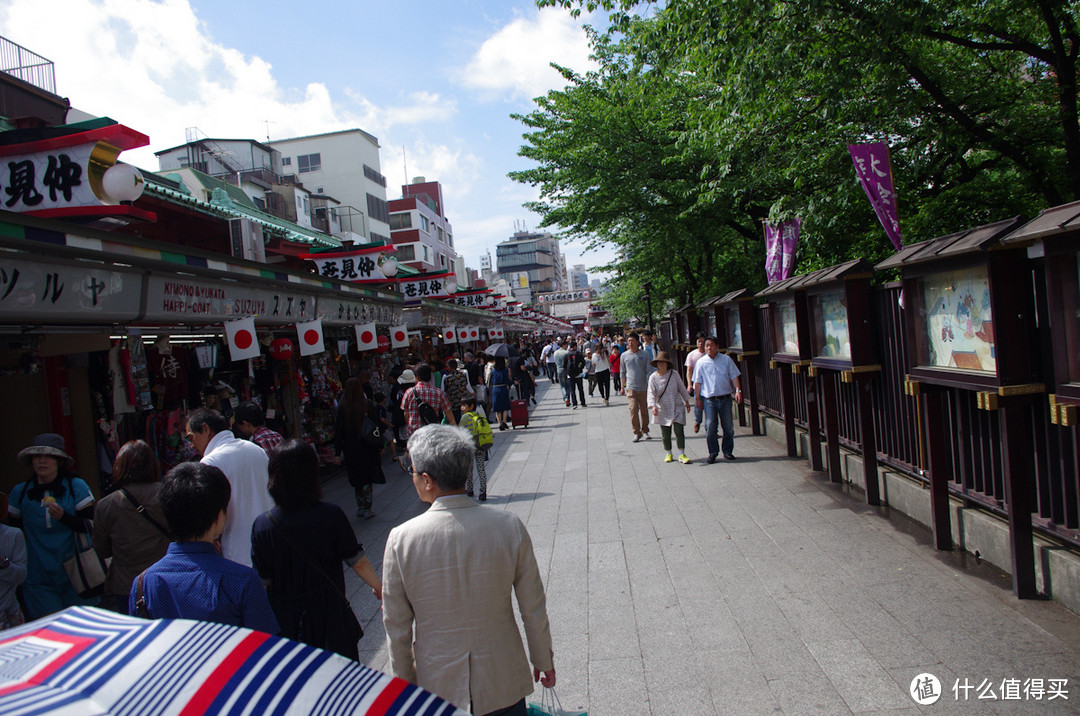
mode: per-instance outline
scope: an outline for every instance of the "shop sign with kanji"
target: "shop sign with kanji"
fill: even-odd
[[[318,274],[323,277],[358,283],[367,282],[376,282],[385,283],[390,277],[386,276],[381,267],[383,257],[395,251],[392,246],[380,245],[347,252],[305,254],[300,257],[314,262]]]
[[[246,316],[254,316],[257,323],[268,325],[292,324],[315,319],[316,304],[315,295],[240,286],[236,284],[218,281],[151,275],[148,280],[147,300],[145,317],[146,321],[212,323],[231,320]]]
[[[426,298],[433,298],[446,297],[448,294],[446,286],[447,280],[453,277],[453,273],[432,275],[410,280],[402,280],[399,285],[406,301],[416,301]]]
[[[143,275],[138,271],[115,268],[101,269],[90,266],[71,266],[53,261],[47,263],[4,257],[0,262],[0,318],[14,323],[32,320],[74,322],[72,323],[135,320],[140,312]]]
[[[477,307],[481,308],[486,306],[486,299],[489,294],[483,293],[478,293],[474,294],[462,295],[452,297],[455,303],[460,306],[471,307]]]
[[[62,216],[83,214],[87,208],[107,209],[91,213],[140,213],[127,208],[124,212],[115,208],[122,201],[132,201],[140,195],[144,186],[141,174],[133,167],[115,162],[121,150],[148,145],[149,141],[145,135],[115,123],[81,131],[82,125],[71,125],[71,131],[46,138],[0,147],[0,202],[5,210],[42,216]],[[144,218],[154,218],[152,213],[145,212]]]

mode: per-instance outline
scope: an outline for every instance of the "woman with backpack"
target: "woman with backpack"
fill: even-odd
[[[381,463],[383,440],[377,406],[368,400],[359,379],[354,377],[346,382],[344,399],[339,407],[336,422],[336,438],[345,463],[348,479],[354,490],[357,508],[356,515],[366,519],[374,518],[373,505],[373,484],[385,484],[386,480]]]
[[[69,470],[75,460],[65,453],[65,440],[60,434],[46,433],[35,436],[33,443],[18,454],[19,463],[32,467],[30,478],[15,486],[11,492],[9,508],[9,524],[23,530],[26,544],[28,574],[22,588],[29,620],[33,620],[72,606],[93,606],[99,603],[99,597],[81,598],[73,586],[63,564],[75,555],[77,533],[86,535],[88,540],[94,508],[94,498],[88,485]]]

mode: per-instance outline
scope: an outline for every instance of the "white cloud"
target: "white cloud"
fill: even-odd
[[[565,82],[560,74],[550,66],[551,61],[582,73],[596,65],[589,57],[588,41],[580,20],[572,18],[568,12],[559,8],[543,8],[532,19],[518,18],[505,26],[485,41],[473,56],[467,66],[458,72],[458,81],[467,87],[491,94],[507,95],[517,99],[531,99],[563,86]]]
[[[41,0],[7,0],[0,9],[0,34],[55,62],[58,94],[70,98],[72,106],[92,114],[108,116],[149,136],[152,147],[124,153],[125,160],[152,170],[158,165],[151,151],[184,143],[186,127],[197,127],[208,136],[254,138],[295,136],[359,127],[377,134],[404,122],[414,124],[445,118],[456,111],[455,104],[431,92],[415,92],[403,98],[402,106],[381,108],[349,91],[337,102],[326,85],[315,81],[297,89],[280,87],[269,62],[214,42],[187,0],[51,0],[47,5],[48,15],[59,21],[42,21],[46,10]]]

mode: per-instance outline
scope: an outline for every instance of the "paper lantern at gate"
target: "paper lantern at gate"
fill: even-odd
[[[277,360],[285,360],[289,359],[293,352],[294,347],[292,341],[287,338],[277,338],[269,345],[269,353],[271,357]]]

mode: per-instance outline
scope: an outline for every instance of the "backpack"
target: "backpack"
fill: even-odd
[[[421,422],[425,425],[441,423],[441,419],[437,412],[426,402],[421,399],[418,403],[417,409],[421,419]]]
[[[480,449],[485,449],[493,445],[493,433],[489,423],[485,417],[478,411],[464,414],[470,418],[467,425],[464,425],[470,432],[473,436],[476,446]]]
[[[576,378],[580,376],[584,367],[584,360],[581,354],[575,350],[567,355],[565,359],[565,371],[569,377]]]

